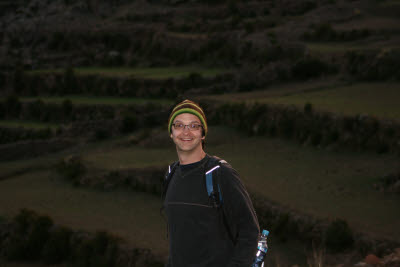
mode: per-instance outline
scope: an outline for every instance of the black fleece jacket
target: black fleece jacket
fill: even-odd
[[[218,183],[223,199],[221,210],[213,207],[208,195],[204,176],[210,155],[206,155],[200,162],[177,167],[168,188],[163,206],[167,215],[169,238],[169,252],[168,267],[251,267],[257,247],[257,242],[259,235],[259,225],[250,198],[237,173],[229,164],[223,163],[218,170]]]

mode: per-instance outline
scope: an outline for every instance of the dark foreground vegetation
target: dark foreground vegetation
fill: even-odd
[[[41,215],[31,210],[23,209],[10,221],[0,221],[0,255],[6,259],[12,261],[25,261],[42,262],[49,265],[51,264],[68,263],[73,266],[90,267],[144,266],[155,267],[163,266],[160,260],[155,257],[148,249],[132,248],[123,243],[121,238],[115,236],[105,231],[99,231],[95,233],[74,230],[63,226],[55,225],[50,217],[46,215]]]

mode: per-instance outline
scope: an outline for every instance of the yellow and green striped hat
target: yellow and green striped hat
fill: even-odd
[[[185,100],[175,106],[170,115],[168,122],[168,130],[171,135],[171,130],[174,119],[180,114],[185,113],[189,113],[194,115],[198,117],[200,121],[203,126],[204,132],[204,136],[206,136],[208,128],[207,129],[207,124],[206,117],[203,110],[202,109],[198,104],[192,101],[188,100]]]

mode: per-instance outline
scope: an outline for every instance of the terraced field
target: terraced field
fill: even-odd
[[[229,94],[213,97],[213,98],[224,101],[242,101],[252,103],[256,102],[283,105],[294,105],[302,109],[306,103],[311,103],[315,110],[324,111],[345,115],[356,115],[363,114],[385,119],[399,120],[400,116],[400,106],[397,104],[400,97],[399,83],[392,82],[376,83],[360,83],[348,84],[313,82],[315,83],[295,84],[290,84],[255,92]]]
[[[113,68],[95,67],[79,67],[73,69],[77,76],[82,75],[82,76],[91,75],[101,75],[107,77],[135,77],[145,79],[156,79],[177,78],[181,78],[186,77],[193,73],[201,74],[204,77],[213,77],[217,75],[222,74],[229,72],[229,71],[225,69],[211,68],[205,68],[189,66],[183,66],[181,67],[151,68],[137,68],[117,67]],[[37,70],[26,72],[29,74],[38,74],[59,73],[63,73],[66,69],[51,69],[47,70]]]
[[[46,103],[61,104],[66,100],[70,100],[72,104],[79,105],[109,105],[113,106],[120,105],[142,105],[150,103],[163,104],[168,105],[168,106],[172,105],[174,101],[170,99],[150,99],[140,98],[118,97],[98,97],[94,96],[72,95],[68,95],[60,97],[55,96],[53,97],[23,97],[19,98],[20,101],[25,102],[30,102],[40,100]]]
[[[49,128],[51,129],[55,129],[60,126],[57,124],[51,123],[47,123],[32,121],[12,120],[0,120],[0,127],[14,128],[18,128],[20,127],[24,128],[37,129],[45,129]]]

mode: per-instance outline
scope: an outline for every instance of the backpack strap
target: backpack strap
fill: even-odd
[[[208,195],[212,202],[214,207],[218,208],[223,204],[223,200],[220,187],[219,186],[217,177],[218,173],[218,169],[220,168],[222,163],[226,163],[226,161],[214,156],[212,157],[211,157],[207,165],[208,169],[209,169],[205,174],[206,186]],[[215,174],[215,176],[217,178],[213,178],[213,173]]]
[[[219,172],[222,164],[226,164],[227,162],[217,157],[213,156],[209,161],[207,165],[209,170],[205,174],[206,185],[209,198],[212,202],[215,209],[216,207],[218,211],[221,229],[224,227],[226,230],[231,241],[235,244],[236,240],[233,235],[225,214],[223,207],[222,209],[223,201],[223,196],[221,192],[221,189],[219,185],[219,176],[220,178]]]
[[[168,169],[165,175],[165,178],[163,182],[163,187],[162,196],[162,201],[164,201],[169,184],[172,179],[174,173],[177,167],[178,165],[179,167],[179,161],[175,161],[175,162],[168,166]]]

